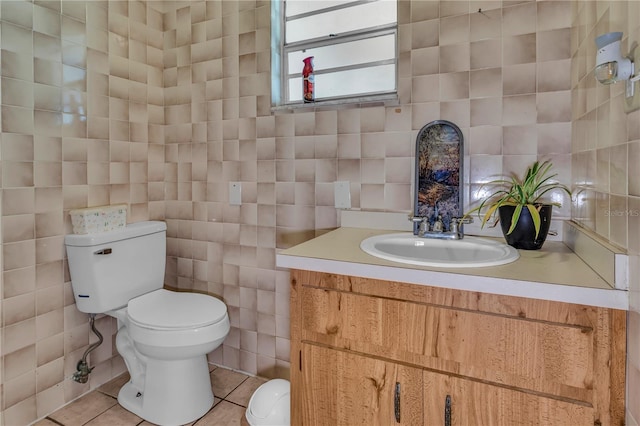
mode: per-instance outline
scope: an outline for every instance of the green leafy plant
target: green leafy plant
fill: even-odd
[[[482,186],[495,186],[494,190],[483,200],[479,206],[466,213],[465,217],[477,211],[479,218],[483,209],[488,208],[481,219],[483,227],[496,213],[500,206],[515,206],[510,225],[507,235],[511,234],[516,227],[522,211],[525,207],[529,211],[533,221],[537,239],[540,229],[541,223],[540,210],[543,205],[552,205],[560,207],[560,203],[548,202],[542,202],[542,197],[550,191],[559,189],[571,196],[571,190],[563,184],[553,180],[558,174],[551,174],[552,163],[547,160],[543,162],[537,161],[527,169],[524,178],[514,176],[509,179],[499,179],[487,183]],[[494,222],[497,223],[499,219]]]

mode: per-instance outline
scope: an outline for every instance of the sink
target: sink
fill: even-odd
[[[361,242],[360,246],[362,250],[373,256],[395,262],[420,266],[455,268],[461,268],[495,266],[511,263],[519,258],[519,252],[509,245],[496,241],[482,238],[466,236],[460,240],[443,240],[417,237],[411,233],[403,233],[383,234],[367,238]]]

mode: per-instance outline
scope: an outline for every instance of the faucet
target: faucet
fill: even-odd
[[[418,237],[429,238],[455,240],[459,240],[464,238],[463,224],[473,223],[473,219],[470,217],[457,217],[451,218],[448,231],[444,231],[444,224],[442,220],[442,216],[438,214],[437,204],[434,209],[435,220],[431,226],[429,217],[418,217],[410,215],[409,219],[413,222],[419,224],[417,233]]]

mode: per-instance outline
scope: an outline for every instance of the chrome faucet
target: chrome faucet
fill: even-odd
[[[449,231],[444,231],[444,225],[441,217],[439,214],[430,230],[430,223],[428,217],[418,217],[410,215],[409,219],[415,223],[419,223],[417,237],[427,238],[459,240],[464,238],[463,224],[468,224],[473,222],[472,217],[461,217],[451,218]]]

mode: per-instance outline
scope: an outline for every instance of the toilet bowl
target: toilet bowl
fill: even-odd
[[[73,290],[78,310],[89,313],[104,313],[118,319],[116,346],[129,371],[130,379],[119,391],[118,401],[122,406],[145,420],[160,425],[178,425],[192,422],[206,413],[213,405],[213,397],[206,355],[221,344],[229,332],[230,326],[226,305],[217,298],[204,294],[170,291],[162,288],[164,274],[166,225],[161,222],[143,222],[129,225],[125,229],[96,235],[69,235],[65,237]]]
[[[200,346],[204,345],[207,353],[219,346],[226,336],[229,330],[229,322],[225,304],[218,299],[197,293],[176,292],[160,289],[130,300],[126,310],[129,334],[142,354],[161,359],[173,359],[188,356],[199,351]]]

